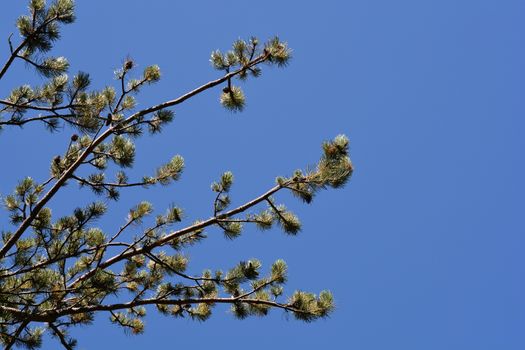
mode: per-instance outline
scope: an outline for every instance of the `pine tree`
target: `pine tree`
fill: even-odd
[[[118,88],[107,87],[100,90],[90,89],[90,74],[79,72],[71,78],[67,74],[69,66],[67,58],[48,56],[63,26],[75,20],[73,0],[56,0],[49,4],[42,0],[30,0],[28,14],[18,18],[19,44],[9,37],[10,55],[0,71],[0,81],[16,59],[24,61],[47,81],[40,87],[25,85],[14,88],[6,98],[0,100],[0,127],[4,133],[14,126],[21,127],[29,123],[43,123],[50,131],[74,130],[63,153],[50,159],[50,178],[40,183],[30,177],[22,178],[12,194],[2,197],[4,207],[9,213],[11,227],[2,228],[2,245],[0,249],[0,341],[7,350],[16,347],[39,348],[44,332],[50,332],[65,349],[73,349],[77,342],[68,335],[72,326],[91,324],[96,313],[106,313],[113,323],[134,334],[143,333],[146,310],[173,316],[205,321],[216,304],[229,304],[234,317],[264,316],[272,309],[282,309],[296,318],[308,322],[327,316],[334,308],[331,292],[323,291],[317,294],[297,290],[287,298],[282,296],[288,268],[283,260],[276,260],[268,271],[261,271],[261,262],[255,259],[239,262],[227,271],[207,270],[197,276],[188,272],[188,259],[184,248],[206,239],[204,230],[216,227],[229,239],[235,239],[249,224],[265,231],[276,225],[288,235],[296,235],[302,227],[298,217],[275,199],[278,192],[287,191],[309,204],[318,190],[340,187],[347,182],[353,170],[348,153],[349,140],[342,134],[322,144],[322,154],[315,167],[277,178],[276,184],[263,194],[236,207],[231,207],[230,192],[234,179],[232,172],[226,172],[210,186],[215,195],[213,216],[204,220],[190,220],[178,206],[168,207],[164,213],[154,215],[152,204],[144,201],[132,206],[123,227],[103,230],[94,222],[108,211],[104,201],[98,200],[63,217],[54,217],[48,202],[67,184],[77,182],[80,188],[90,189],[96,197],[118,201],[120,192],[134,186],[166,186],[179,179],[184,168],[184,159],[177,155],[150,175],[131,181],[125,171],[134,165],[135,139],[146,133],[160,134],[175,116],[172,108],[213,87],[220,88],[220,104],[233,112],[243,111],[245,96],[237,82],[260,76],[264,65],[286,67],[292,54],[287,44],[276,37],[264,42],[254,37],[235,41],[228,52],[212,51],[210,62],[221,76],[179,97],[144,109],[137,109],[135,99],[140,90],[160,80],[161,74],[158,65],[149,66],[138,73],[135,61],[127,58],[115,72]],[[135,235],[131,233],[138,223],[147,228]],[[120,169],[110,176],[115,165]],[[56,137],[62,137],[66,132],[58,132]]]

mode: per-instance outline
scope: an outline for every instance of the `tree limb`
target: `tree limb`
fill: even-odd
[[[108,137],[123,126],[142,116],[152,113],[161,109],[174,106],[181,103],[190,98],[206,90],[216,86],[251,67],[265,61],[269,57],[269,53],[265,53],[254,60],[247,65],[233,72],[229,73],[218,79],[209,82],[183,95],[176,99],[162,103],[152,107],[145,109],[133,114],[123,121],[111,126],[107,129],[87,147],[72,165],[66,170],[52,187],[41,199],[34,207],[30,214],[24,220],[8,241],[4,245],[0,250],[0,259],[3,258],[34,220],[38,213],[58,191],[73,174],[86,158],[94,149]]]

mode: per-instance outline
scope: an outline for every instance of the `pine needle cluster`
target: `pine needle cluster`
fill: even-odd
[[[249,76],[258,77],[262,74],[262,69],[253,63],[262,60],[269,64],[276,64],[280,67],[287,65],[291,57],[291,51],[286,43],[280,41],[278,37],[274,37],[261,47],[258,38],[252,37],[247,41],[240,39],[236,40],[232,45],[232,49],[223,54],[220,50],[213,51],[211,55],[210,62],[215,69],[224,71],[229,74],[232,70],[238,69],[237,77],[241,80],[246,80]],[[221,104],[226,108],[234,112],[242,111],[245,106],[245,96],[241,88],[232,84],[232,79],[228,77],[227,84],[223,89],[220,99]]]

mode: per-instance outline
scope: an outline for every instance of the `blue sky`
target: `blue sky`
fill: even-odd
[[[181,181],[167,188],[127,191],[100,225],[109,229],[122,224],[127,210],[141,199],[150,200],[160,212],[172,202],[181,205],[189,217],[208,217],[213,199],[208,185],[227,169],[237,176],[233,194],[235,203],[242,203],[271,187],[275,177],[316,162],[322,141],[344,132],[351,140],[351,156],[356,169],[351,182],[344,189],[322,192],[309,207],[287,196],[278,197],[303,219],[303,232],[297,237],[287,237],[277,230],[263,233],[248,228],[239,240],[226,241],[218,231],[210,231],[207,241],[190,249],[190,271],[198,272],[207,267],[228,267],[243,259],[258,257],[267,268],[276,258],[285,258],[290,268],[288,291],[329,289],[335,294],[337,309],[329,319],[307,324],[285,317],[277,309],[268,317],[237,321],[220,306],[206,323],[161,317],[150,311],[144,336],[127,336],[101,316],[93,326],[75,330],[80,349],[113,348],[142,349],[146,347],[240,348],[265,349],[269,347],[315,349],[321,346],[360,350],[525,349],[525,243],[524,212],[525,50],[524,1],[413,0],[309,1],[302,2],[130,1],[78,1],[77,22],[65,28],[53,54],[68,56],[73,70],[89,71],[97,87],[115,83],[112,73],[128,54],[142,67],[159,64],[164,75],[160,84],[143,89],[138,105],[144,107],[175,97],[219,75],[208,65],[210,51],[228,48],[233,40],[254,35],[265,39],[277,34],[293,48],[294,58],[287,69],[265,68],[263,75],[244,84],[248,104],[241,115],[224,111],[218,103],[219,90],[208,91],[176,109],[176,119],[161,136],[140,138],[134,175],[144,175],[175,154],[184,155],[187,167]],[[53,135],[38,126],[4,130],[0,135],[3,169],[0,173],[0,194],[8,194],[22,176],[45,180],[50,159],[68,145],[69,131]],[[26,9],[24,1],[9,1],[2,5],[0,32],[5,37],[14,30],[14,20]],[[19,84],[38,81],[32,71],[19,62],[0,86],[1,95]],[[77,186],[71,186],[51,203],[56,213],[63,213],[89,200],[87,193],[72,198]],[[0,46],[0,57],[7,57],[7,44]],[[47,341],[43,349],[55,349],[58,343]]]

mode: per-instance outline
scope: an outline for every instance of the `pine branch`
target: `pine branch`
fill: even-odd
[[[21,224],[11,237],[0,250],[0,259],[3,258],[34,220],[38,213],[54,196],[58,191],[73,174],[76,170],[93,150],[108,137],[118,130],[122,126],[126,125],[138,118],[165,108],[174,106],[179,104],[204,91],[216,86],[246,70],[248,68],[263,62],[268,59],[269,54],[265,53],[254,60],[247,65],[233,72],[227,74],[221,78],[209,82],[183,95],[176,99],[162,103],[135,113],[123,121],[111,126],[107,129],[90,144],[80,155],[77,159],[61,176],[53,186],[41,199],[34,207],[30,214]]]
[[[139,255],[147,253],[153,249],[169,243],[177,238],[189,233],[201,230],[212,225],[217,224],[220,220],[231,217],[237,214],[241,213],[265,200],[283,188],[283,185],[276,185],[265,193],[254,199],[238,207],[220,215],[187,227],[183,229],[173,232],[145,246],[131,250],[126,250],[108,259],[102,263],[98,267],[87,272],[68,285],[69,288],[75,287],[79,284],[95,274],[98,268],[104,269],[113,265],[120,261]]]
[[[10,340],[6,345],[5,349],[3,350],[10,350],[12,347],[16,342],[17,341],[20,334],[28,325],[31,322],[29,321],[23,321],[20,325],[12,335],[9,335],[10,339]],[[0,77],[1,79],[1,75]]]
[[[13,62],[16,58],[21,57],[17,54],[19,54],[21,50],[25,47],[32,38],[41,33],[44,28],[53,22],[59,20],[60,16],[58,15],[45,21],[29,36],[27,37],[13,50],[9,39],[10,49],[11,53],[10,56],[0,71],[0,80],[1,80]],[[33,17],[34,22],[35,17]]]
[[[245,71],[249,68],[259,64],[265,61],[270,57],[269,53],[264,53],[252,61],[247,65],[233,72],[229,73],[225,75],[221,78],[209,82],[183,95],[176,99],[165,102],[148,108],[138,112],[134,114],[124,121],[122,124],[127,124],[137,118],[154,112],[163,109],[177,105],[194,96],[202,92],[218,85]]]
[[[11,54],[10,56],[0,71],[0,80],[1,80],[11,65],[14,60],[18,57],[18,53],[24,48],[27,43],[28,39],[27,38],[18,45],[15,50],[11,50]]]
[[[55,318],[82,313],[101,311],[111,311],[129,309],[140,306],[149,305],[177,305],[198,304],[202,303],[209,304],[232,304],[240,302],[248,304],[259,305],[265,305],[286,310],[296,313],[305,313],[305,311],[296,308],[291,305],[265,300],[251,298],[247,298],[243,296],[227,298],[208,298],[186,299],[167,299],[159,299],[155,298],[138,300],[132,302],[101,305],[94,305],[63,310],[54,311],[50,311],[48,316],[43,316],[42,319],[46,319],[47,317],[57,319]]]
[[[202,303],[207,304],[232,304],[240,302],[255,305],[264,305],[289,311],[300,314],[309,313],[297,308],[290,304],[279,303],[279,302],[248,297],[261,288],[258,288],[236,297],[220,298],[198,298],[176,299],[154,298],[142,299],[138,299],[123,303],[105,304],[71,307],[55,310],[48,310],[44,311],[40,314],[33,314],[27,315],[17,309],[0,306],[0,310],[14,314],[26,317],[33,322],[54,322],[61,317],[85,313],[89,313],[103,311],[111,311],[131,309],[141,306],[152,305],[179,305],[198,304]],[[25,321],[19,329],[28,325],[30,321]]]
[[[56,106],[48,107],[35,105],[24,103],[22,104],[14,103],[10,101],[2,99],[0,99],[0,104],[10,107],[20,109],[28,109],[33,110],[44,111],[55,112],[61,110],[75,108],[79,106],[74,104],[71,103],[67,105],[63,106]]]
[[[84,178],[76,176],[77,175],[72,175],[71,178],[76,180],[85,185],[96,188],[101,187],[105,189],[112,187],[124,188],[129,187],[133,187],[149,185],[152,183],[146,182],[122,183],[95,183],[88,180]]]
[[[65,121],[70,124],[79,126],[79,124],[71,121],[66,118],[70,117],[74,117],[77,115],[71,114],[67,114],[65,115],[48,115],[29,118],[18,120],[14,120],[0,121],[0,126],[3,125],[7,125],[22,126],[30,122],[37,121],[41,121],[49,125],[51,125],[52,124],[46,120],[53,119],[61,119]]]
[[[65,349],[68,350],[73,350],[73,348],[67,340],[65,336],[56,325],[55,325],[51,322],[49,322],[48,325],[53,331],[55,335],[59,338],[60,342]]]

